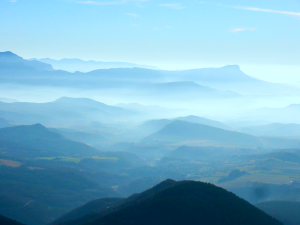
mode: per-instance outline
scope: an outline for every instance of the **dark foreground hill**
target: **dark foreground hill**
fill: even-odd
[[[22,225],[22,224],[14,220],[12,220],[3,216],[0,215],[0,224],[3,225]]]
[[[122,224],[131,225],[168,225],[166,224],[179,225],[185,224],[194,225],[256,225],[282,225],[282,223],[271,217],[246,201],[223,189],[210,184],[193,181],[184,181],[178,182],[167,180],[149,190],[138,195],[133,195],[117,206],[112,208],[108,213],[102,211],[98,212],[99,218],[92,221],[81,221],[82,224],[97,225],[118,225]],[[70,222],[69,224],[78,224]],[[159,187],[164,186],[164,188]]]

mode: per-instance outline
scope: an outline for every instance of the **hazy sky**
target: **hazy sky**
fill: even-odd
[[[25,58],[79,58],[87,60],[116,61],[132,62],[157,66],[163,69],[178,69],[197,68],[211,66],[222,66],[228,64],[239,64],[244,71],[253,76],[272,81],[287,82],[300,81],[300,0],[228,0],[196,1],[188,0],[182,1],[140,0],[0,0],[0,51],[11,51]]]

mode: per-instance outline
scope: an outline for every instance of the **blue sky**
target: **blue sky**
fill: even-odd
[[[229,0],[195,1],[187,0],[183,1],[141,0],[0,0],[0,51],[12,51],[25,58],[76,58],[106,61],[125,61],[158,66],[163,69],[181,69],[222,66],[229,64],[239,64],[244,71],[253,76],[263,79],[278,82],[289,82],[300,81],[300,0]]]

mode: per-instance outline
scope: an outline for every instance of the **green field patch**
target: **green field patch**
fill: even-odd
[[[110,160],[117,161],[120,159],[116,157],[109,157],[97,156],[93,156],[91,157],[76,158],[70,157],[38,157],[35,159],[40,160],[49,160],[49,161],[53,160],[57,160],[65,162],[69,162],[80,163],[83,159],[87,159],[102,160]]]
[[[58,157],[38,157],[35,159],[40,160],[53,160],[57,158]]]
[[[78,163],[82,160],[80,158],[64,157],[38,157],[35,159],[40,160],[49,160],[49,161],[53,160],[57,160],[67,162],[73,162]]]
[[[120,159],[116,157],[106,157],[96,156],[92,156],[94,157],[89,157],[96,160],[115,160],[116,161]]]
[[[81,161],[81,159],[79,158],[65,157],[59,157],[60,161],[69,162],[80,163]]]

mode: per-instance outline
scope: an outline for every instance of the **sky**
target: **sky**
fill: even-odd
[[[236,64],[240,65],[242,70],[253,77],[274,82],[291,83],[300,82],[300,0],[213,0],[209,1],[177,0],[43,0],[0,0],[0,51],[11,51],[25,58],[78,58],[86,60],[113,61],[129,62],[156,66],[162,69],[174,70],[213,67]]]

